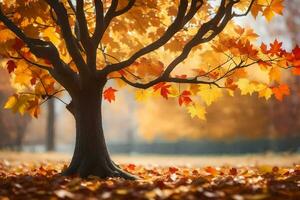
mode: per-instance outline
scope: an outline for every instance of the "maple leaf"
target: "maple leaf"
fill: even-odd
[[[274,42],[270,44],[270,50],[268,52],[272,55],[280,55],[282,51],[282,42],[279,43],[277,39],[276,38]]]
[[[289,55],[288,61],[289,59],[290,63],[291,61],[294,68],[292,69],[292,73],[295,75],[299,76],[300,74],[300,49],[298,45],[293,49],[292,54],[291,56],[289,53],[288,57]]]
[[[7,63],[7,69],[9,73],[10,73],[14,72],[17,67],[14,61],[13,60],[9,60]]]
[[[251,12],[252,15],[255,19],[257,17],[259,13],[263,11],[263,5],[260,4],[256,1],[255,1],[252,7]]]
[[[150,97],[151,93],[151,92],[150,90],[146,90],[138,89],[140,90],[136,90],[135,95],[135,100],[140,102],[144,101]]]
[[[241,94],[244,95],[250,94],[250,95],[254,94],[252,93],[255,92],[255,86],[252,84],[251,83],[248,79],[239,79],[237,83],[238,87],[241,91]]]
[[[227,78],[225,83],[225,87],[231,90],[235,90],[238,86],[235,84],[233,79],[229,77],[230,78]]]
[[[208,106],[212,104],[213,102],[217,100],[221,97],[222,97],[222,93],[221,89],[214,86],[205,85],[201,85],[199,90],[198,94],[201,98]]]
[[[171,93],[169,89],[171,86],[172,85],[169,85],[164,82],[157,84],[153,87],[154,91],[160,90],[160,92],[161,96],[162,96],[166,99],[168,99],[168,95]]]
[[[281,72],[279,68],[275,67],[274,67],[270,70],[269,75],[271,81],[275,81],[280,82],[281,78]]]
[[[36,98],[33,100],[28,101],[28,105],[27,109],[31,115],[32,116],[36,118],[38,118],[39,112],[40,114],[40,109],[39,100],[40,99]]]
[[[191,92],[186,90],[184,91],[180,94],[178,101],[179,99],[179,105],[182,106],[182,104],[189,105],[192,101],[191,97],[190,99],[191,93]]]
[[[197,104],[193,105],[186,107],[188,108],[188,112],[189,112],[192,118],[194,118],[196,115],[199,119],[204,120],[206,120],[206,111],[204,107]]]
[[[277,100],[282,101],[284,96],[286,96],[290,95],[290,90],[287,84],[281,84],[277,87],[274,87],[272,90]]]
[[[260,91],[259,92],[259,97],[264,98],[267,100],[271,98],[273,94],[273,92],[271,88],[267,87],[266,88]]]
[[[113,101],[115,101],[115,94],[117,91],[118,90],[111,88],[113,87],[110,87],[104,91],[103,96],[104,94],[104,99],[106,100],[110,103]]]
[[[292,51],[293,54],[295,59],[298,60],[300,60],[300,48],[297,44],[296,46]]]
[[[12,109],[13,112],[18,112],[23,115],[27,109],[27,107],[28,101],[32,98],[27,95],[20,95],[14,94],[13,96],[9,97],[7,101],[4,106],[5,109]]]
[[[267,6],[263,12],[263,16],[265,16],[268,21],[271,21],[272,19],[275,15],[276,14],[282,15],[282,12],[284,8],[283,4],[283,0],[271,0],[270,4],[268,5]]]
[[[262,43],[260,47],[260,48],[262,52],[262,53],[267,54],[268,54],[269,51],[267,45],[264,43]]]

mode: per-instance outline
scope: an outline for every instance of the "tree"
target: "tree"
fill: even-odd
[[[219,2],[198,0],[160,1],[149,0],[107,1],[96,0],[92,1],[76,0],[75,4],[69,0],[40,0],[12,1],[4,0],[1,4],[0,21],[2,21],[1,32],[1,54],[6,60],[6,66],[14,77],[14,84],[19,85],[18,93],[8,99],[5,107],[23,113],[27,111],[37,118],[39,111],[39,105],[48,99],[53,98],[59,99],[58,94],[64,90],[69,94],[72,100],[66,107],[74,116],[76,123],[76,143],[73,157],[69,167],[63,174],[67,175],[78,174],[83,177],[91,175],[102,177],[122,177],[130,179],[134,177],[120,169],[110,158],[105,142],[102,126],[101,102],[103,93],[104,99],[110,102],[115,100],[116,88],[105,86],[109,80],[114,80],[120,85],[127,85],[137,89],[137,98],[159,93],[164,98],[179,98],[179,104],[186,107],[193,117],[204,118],[205,111],[197,97],[197,93],[209,105],[224,87],[230,93],[240,87],[242,95],[257,92],[267,99],[274,93],[276,98],[281,100],[284,96],[289,94],[289,87],[285,84],[276,82],[277,73],[299,60],[299,47],[292,52],[285,52],[277,40],[269,46],[263,44],[259,47],[255,47],[254,42],[257,36],[252,29],[239,27],[233,19],[245,16],[251,12],[256,18],[260,13],[269,21],[276,14],[281,14],[283,9],[282,0],[273,0],[269,2],[260,0],[223,0]],[[256,71],[261,69],[268,78],[259,80],[253,76],[253,72],[245,69],[251,66]]]
[[[289,77],[288,83],[290,86],[292,93],[285,101],[280,104],[275,101],[272,102],[270,108],[271,116],[273,121],[273,125],[278,135],[285,137],[288,135],[293,135],[291,136],[299,135],[300,125],[299,111],[300,105],[299,98],[300,86],[299,88],[300,80],[298,76],[296,77]],[[286,8],[285,15],[282,20],[274,24],[269,31],[271,35],[280,35],[289,39],[292,46],[296,45],[297,42],[300,41],[300,36],[298,31],[300,26],[299,21],[293,16],[298,16],[300,13],[299,9],[296,9],[300,6],[300,2],[295,0],[285,1]],[[286,115],[286,117],[280,119],[280,116],[284,116],[282,115]]]
[[[55,149],[55,102],[53,98],[48,100],[48,108],[47,125],[47,130],[46,135],[47,133],[46,144],[46,150],[49,151],[54,151]]]

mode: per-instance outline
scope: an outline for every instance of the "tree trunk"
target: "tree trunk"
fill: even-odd
[[[23,147],[23,140],[25,131],[24,126],[20,126],[18,125],[16,129],[16,138],[15,142],[16,150],[18,151],[22,151]]]
[[[123,171],[111,160],[107,149],[103,132],[101,108],[102,96],[101,96],[103,88],[97,89],[90,87],[88,88],[90,89],[82,90],[73,96],[71,105],[72,109],[72,114],[74,115],[76,123],[76,142],[73,157],[69,166],[63,174],[66,175],[78,175],[81,177],[87,177],[91,175],[101,177],[99,178],[116,177],[122,177],[128,179],[134,179],[137,178]]]
[[[55,103],[53,98],[50,98],[48,102],[48,113],[47,124],[47,128],[46,149],[48,151],[54,151],[55,149]]]

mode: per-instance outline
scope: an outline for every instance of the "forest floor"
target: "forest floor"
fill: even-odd
[[[262,199],[271,200],[300,199],[300,154],[271,154],[224,156],[206,156],[142,155],[114,155],[113,158],[117,163],[121,163],[123,169],[142,178],[136,181],[128,181],[116,178],[103,180],[93,177],[82,179],[78,177],[63,177],[58,174],[67,164],[71,155],[55,153],[28,153],[0,152],[0,200],[17,199],[88,199],[92,200],[101,199],[151,199],[155,200],[162,199],[183,199],[206,199],[258,200]]]

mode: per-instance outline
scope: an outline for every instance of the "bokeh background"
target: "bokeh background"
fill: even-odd
[[[252,96],[239,96],[231,97],[224,94],[219,101],[210,106],[207,110],[207,121],[192,119],[187,112],[179,107],[177,102],[171,100],[167,101],[163,99],[150,99],[142,103],[135,102],[134,94],[125,88],[117,92],[116,102],[110,104],[105,102],[103,106],[104,126],[106,139],[111,153],[146,154],[187,154],[191,155],[206,154],[236,154],[270,152],[300,152],[300,77],[284,76],[285,81],[291,86],[292,95],[279,102],[274,99],[268,101]],[[65,108],[65,105],[58,101],[52,100],[44,104],[42,114],[38,119],[33,119],[28,116],[21,117],[8,110],[0,109],[0,149],[5,149],[22,151],[41,152],[49,150],[68,153],[72,153],[74,147],[75,133],[74,120]],[[257,42],[271,42],[276,38],[284,42],[285,48],[292,49],[296,44],[300,44],[300,0],[286,0],[284,17],[276,17],[271,23],[267,24],[263,21],[247,17],[237,22],[255,29],[262,39]],[[0,103],[2,107],[8,96],[14,92],[10,87],[8,73],[5,69],[0,69]],[[62,96],[64,101],[69,101],[68,95]]]

